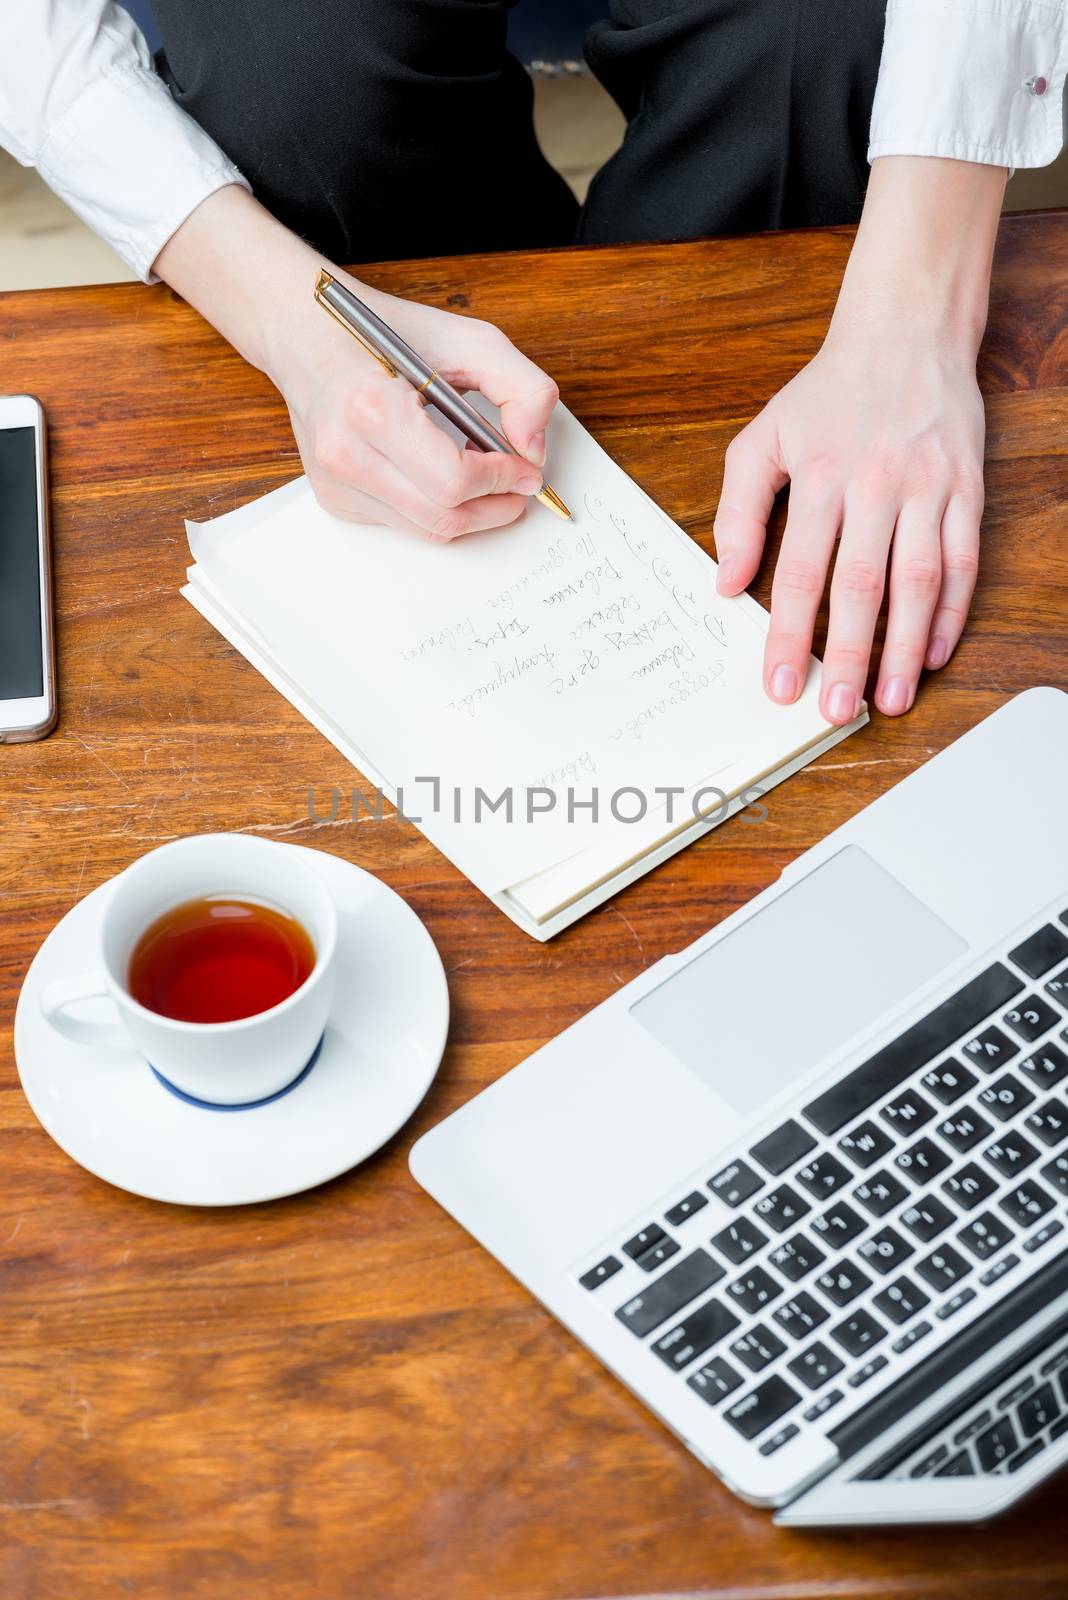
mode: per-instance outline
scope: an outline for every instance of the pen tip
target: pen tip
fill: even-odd
[[[566,504],[548,484],[544,484],[536,496],[541,503],[565,520],[573,520],[572,513]]]

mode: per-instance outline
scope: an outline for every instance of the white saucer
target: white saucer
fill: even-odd
[[[31,964],[18,1001],[14,1034],[15,1054],[23,1089],[40,1123],[67,1154],[95,1175],[118,1187],[151,1199],[180,1204],[219,1206],[261,1202],[299,1192],[327,1181],[366,1159],[392,1137],[419,1105],[435,1076],[444,1049],[449,1015],[447,984],[439,954],[417,915],[390,888],[363,870],[328,854],[288,844],[279,849],[299,849],[324,876],[339,914],[337,997],[321,1050],[306,1078],[277,1099],[255,1107],[227,1111],[187,1104],[161,1084],[136,1051],[74,1044],[54,1030],[40,1013],[39,994],[51,979],[75,976],[94,968],[94,940],[107,884],[95,890],[72,909],[49,935]],[[115,1016],[109,1003],[96,1000],[94,1015]]]

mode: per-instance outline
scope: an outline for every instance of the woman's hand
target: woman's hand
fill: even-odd
[[[772,617],[764,663],[765,689],[780,704],[796,701],[804,685],[816,616],[831,565],[830,613],[820,699],[823,715],[838,726],[854,719],[863,698],[877,619],[888,586],[888,621],[874,700],[883,712],[900,715],[913,705],[921,669],[944,666],[960,638],[975,585],[983,495],[984,410],[975,377],[975,360],[986,317],[991,254],[1005,178],[1004,170],[936,159],[886,158],[875,163],[865,214],[828,335],[820,352],[729,446],[715,527],[721,593],[736,594],[750,584],[759,564],[774,496],[788,481],[791,486],[787,523],[773,582]]]
[[[331,513],[357,522],[389,524],[439,541],[515,521],[541,485],[548,423],[559,393],[554,383],[492,325],[379,293],[326,262],[271,218],[243,189],[229,186],[204,201],[160,253],[155,270],[208,318],[251,362],[267,373],[285,398],[306,473],[320,503]],[[391,375],[313,301],[313,288],[323,265],[361,297],[442,375],[460,389],[478,389],[501,408],[501,427],[520,456],[484,453],[458,446],[434,423],[412,385]]]

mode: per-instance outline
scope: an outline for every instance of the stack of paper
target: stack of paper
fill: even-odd
[[[567,524],[533,501],[518,524],[442,545],[387,529],[347,524],[320,510],[304,478],[208,525],[187,524],[194,562],[184,594],[367,778],[415,820],[430,840],[533,937],[545,940],[854,730],[834,728],[819,715],[816,671],[797,705],[777,708],[763,694],[761,666],[768,616],[749,596],[724,601],[715,592],[715,564],[610,458],[562,406],[552,426],[548,476],[575,513]]]

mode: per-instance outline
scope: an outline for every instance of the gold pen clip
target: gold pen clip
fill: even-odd
[[[385,370],[392,377],[398,377],[398,372],[384,355],[373,347],[356,329],[351,326],[323,296],[322,291],[335,281],[325,270],[321,270],[313,296],[326,312],[334,318]]]

